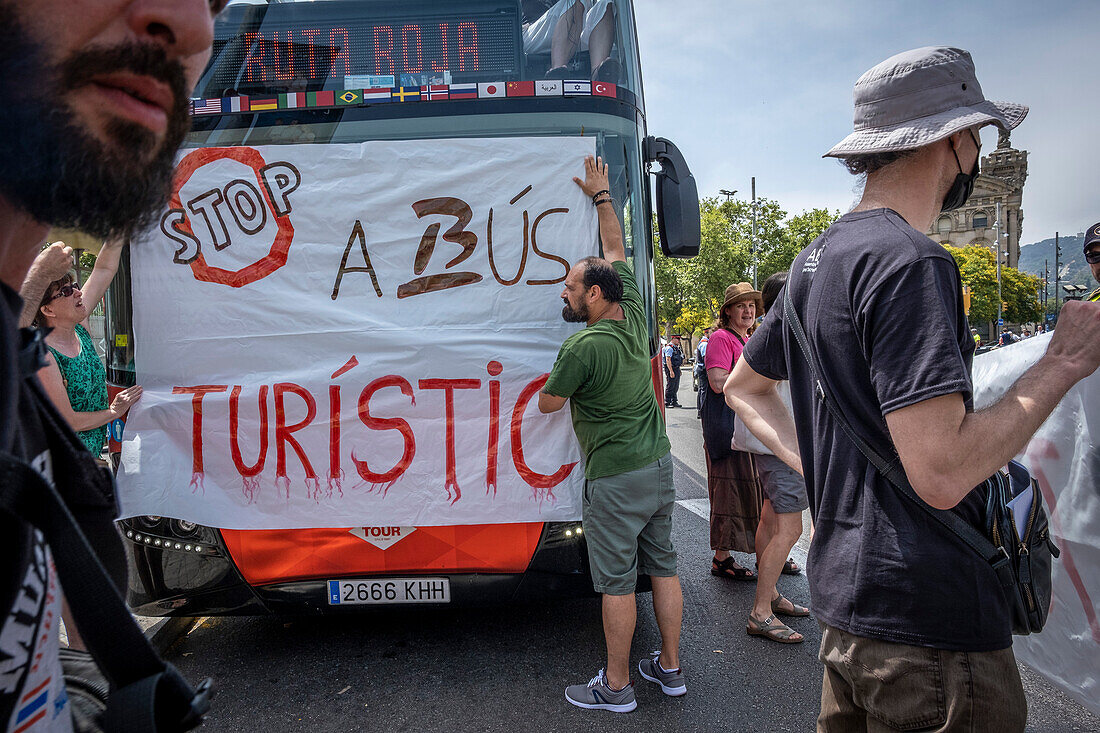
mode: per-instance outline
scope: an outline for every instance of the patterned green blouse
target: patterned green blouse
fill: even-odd
[[[50,350],[58,364],[65,384],[71,407],[75,412],[93,412],[108,409],[108,400],[105,368],[100,360],[90,335],[83,326],[78,324],[76,329],[81,345],[80,353],[75,357],[68,357],[50,346]],[[97,458],[101,454],[107,434],[107,425],[79,432],[78,436],[93,455]]]

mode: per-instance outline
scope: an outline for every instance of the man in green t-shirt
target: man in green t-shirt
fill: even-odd
[[[586,180],[574,179],[597,208],[600,234],[605,258],[587,257],[573,266],[564,282],[562,315],[565,321],[586,323],[586,328],[566,338],[538,401],[543,414],[559,410],[569,401],[574,430],[586,458],[583,527],[595,590],[603,595],[602,611],[607,649],[607,667],[587,684],[567,687],[566,699],[578,707],[628,713],[637,707],[629,669],[630,648],[636,621],[635,589],[638,573],[651,576],[654,609],[662,640],[661,650],[638,662],[639,673],[672,697],[687,693],[678,655],[682,610],[682,592],[676,569],[676,554],[671,542],[671,516],[675,498],[670,446],[652,382],[647,325],[641,294],[626,258],[620,225],[610,197],[606,164],[589,156],[585,161]]]

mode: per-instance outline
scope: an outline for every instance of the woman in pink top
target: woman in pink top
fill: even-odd
[[[735,415],[725,403],[722,391],[727,377],[741,353],[757,316],[762,310],[761,294],[743,281],[727,288],[715,331],[710,338],[705,357],[707,383],[702,409],[702,417],[710,503],[710,543],[714,553],[711,571],[716,576],[739,580],[755,580],[755,572],[736,563],[730,554],[731,550],[748,553],[755,553],[755,536],[760,519],[762,496],[751,454],[732,450],[731,445]]]

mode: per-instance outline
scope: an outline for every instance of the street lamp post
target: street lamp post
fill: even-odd
[[[751,249],[753,284],[754,290],[758,289],[757,282],[757,260],[756,256],[757,242],[757,205],[755,181],[755,176],[751,178],[752,197],[752,218]]]
[[[998,335],[1003,325],[1003,305],[1001,275],[1001,202],[996,202],[996,218],[995,225],[996,241],[995,245],[996,263],[996,269],[998,290],[997,295],[997,310],[998,314],[997,327]]]

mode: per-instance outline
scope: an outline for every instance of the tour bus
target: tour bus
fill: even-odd
[[[662,396],[653,277],[654,213],[666,256],[694,257],[700,244],[697,186],[677,148],[667,140],[647,136],[632,0],[564,0],[555,4],[525,0],[326,0],[318,2],[231,2],[217,20],[211,60],[191,98],[192,127],[184,149],[309,143],[315,145],[382,140],[588,136],[609,165],[612,194],[620,206],[626,250],[645,296],[654,391]],[[191,616],[217,614],[322,613],[369,608],[399,599],[464,605],[518,602],[592,593],[581,523],[545,522],[467,526],[376,527],[270,530],[223,530],[171,517],[139,516],[119,522],[132,563],[127,602],[139,614]],[[136,382],[129,250],[107,298],[108,379],[116,390]],[[584,21],[577,48],[555,48],[553,35],[558,24]],[[394,588],[387,578],[425,578],[419,589]],[[120,430],[112,428],[111,451],[117,465]],[[188,486],[167,486],[166,491],[190,492]],[[654,165],[654,191],[647,174]]]

